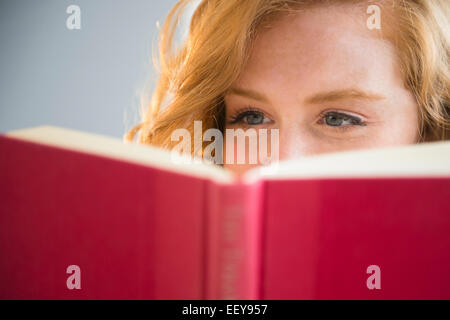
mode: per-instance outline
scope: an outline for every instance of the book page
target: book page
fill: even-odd
[[[244,180],[250,182],[259,179],[288,179],[311,178],[373,177],[393,177],[450,176],[450,141],[440,141],[403,146],[342,152],[311,156],[299,159],[280,162],[271,166],[255,168],[246,173]]]
[[[148,166],[155,167],[195,177],[210,179],[219,183],[230,183],[234,180],[233,175],[222,168],[218,166],[201,163],[174,163],[171,152],[160,148],[140,144],[126,143],[119,139],[110,137],[51,126],[43,126],[34,128],[13,131],[6,134],[8,136],[29,141],[82,152],[113,158]]]
[[[310,178],[375,177],[442,176],[450,176],[450,141],[441,141],[403,146],[341,152],[303,157],[295,160],[281,161],[277,164],[252,169],[244,175],[243,181],[250,183],[259,179],[289,179]],[[174,163],[170,151],[151,146],[125,143],[120,139],[62,128],[50,126],[43,126],[34,128],[18,130],[7,133],[8,136],[25,140],[108,157],[167,170],[196,177],[210,179],[219,183],[232,183],[236,181],[233,174],[218,166],[201,163]]]

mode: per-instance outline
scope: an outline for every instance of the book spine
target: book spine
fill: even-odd
[[[206,248],[205,253],[206,262],[205,289],[205,299],[216,300],[246,300],[259,299],[260,290],[261,266],[261,256],[262,188],[262,183],[248,184],[222,185],[210,183],[207,193],[207,207],[205,221]]]

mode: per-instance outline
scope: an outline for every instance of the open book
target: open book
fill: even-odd
[[[204,164],[172,164],[170,152],[148,146],[123,143],[118,139],[53,127],[38,127],[0,135],[0,299],[318,299],[409,299],[450,298],[450,142],[425,143],[411,146],[339,153],[305,158],[280,164],[275,170],[260,168],[251,171],[240,181],[222,168]]]

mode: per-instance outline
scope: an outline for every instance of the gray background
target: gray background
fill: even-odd
[[[42,125],[54,125],[117,137],[122,137],[125,132],[139,121],[139,91],[146,82],[151,90],[155,86],[155,74],[151,61],[152,47],[157,45],[157,31],[156,23],[159,19],[160,25],[177,0],[0,0],[0,132]],[[81,8],[81,30],[68,30],[65,22],[69,16],[66,12],[67,7],[74,4]],[[192,12],[192,7],[183,20],[182,29],[186,31],[186,24]]]

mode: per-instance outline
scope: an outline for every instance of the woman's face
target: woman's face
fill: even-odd
[[[343,6],[314,8],[274,21],[269,28],[262,29],[255,41],[249,60],[240,77],[225,96],[226,114],[225,129],[279,129],[279,159],[283,160],[321,153],[415,143],[418,139],[418,106],[411,92],[405,88],[394,48],[391,43],[381,37],[379,30],[369,30],[365,23],[369,16],[365,7]],[[225,164],[225,167],[239,174],[254,166],[250,164]],[[384,23],[381,15],[381,28],[388,28]]]

